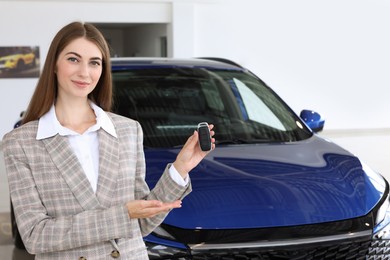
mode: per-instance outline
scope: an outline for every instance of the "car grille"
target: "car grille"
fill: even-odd
[[[204,250],[183,250],[167,257],[167,251],[161,251],[157,250],[151,252],[152,247],[148,246],[150,259],[167,259],[190,260],[277,260],[289,259],[296,260],[323,260],[327,259],[331,260],[335,259],[344,260],[390,260],[390,241],[375,241],[373,242],[369,239],[365,238],[363,239],[348,241],[335,241],[325,244],[319,244],[299,245],[291,247],[263,248],[252,248],[248,249],[242,248],[238,249]]]
[[[363,240],[361,241],[352,241],[327,245],[307,246],[299,248],[271,249],[253,249],[247,250],[243,249],[231,250],[210,250],[202,252],[190,251],[178,249],[173,252],[169,250],[163,250],[159,247],[153,249],[153,246],[147,243],[149,255],[150,259],[166,259],[189,260],[274,260],[281,260],[288,259],[299,260],[304,259],[323,260],[327,259],[352,260],[366,259],[367,260],[390,260],[390,240]]]
[[[369,248],[366,259],[369,260],[390,260],[390,240],[373,240]]]
[[[215,251],[211,251],[197,255],[196,253],[189,259],[198,260],[225,260],[236,259],[266,260],[270,259],[275,260],[289,259],[298,260],[304,260],[339,259],[362,260],[366,258],[366,254],[371,241],[362,241],[357,243],[356,242],[352,243],[348,242],[332,245],[324,246],[319,245],[314,247],[283,249],[270,249],[266,250],[262,249],[257,250],[255,249],[243,251],[238,250],[234,251],[234,250],[222,252]]]
[[[234,260],[238,259],[259,260],[267,259],[274,260],[292,259],[297,260],[324,260],[329,259],[352,260],[390,260],[390,240],[372,239],[371,221],[373,216],[368,215],[360,218],[342,221],[319,224],[277,228],[244,230],[200,230],[196,231],[181,229],[166,225],[162,225],[166,231],[178,238],[182,245],[187,245],[187,248],[175,248],[147,243],[150,259],[208,260]]]

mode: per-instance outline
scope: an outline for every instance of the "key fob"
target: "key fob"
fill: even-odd
[[[202,122],[198,124],[198,128],[197,129],[199,137],[199,144],[202,151],[209,151],[212,149],[212,145],[211,140],[209,126],[207,122]]]

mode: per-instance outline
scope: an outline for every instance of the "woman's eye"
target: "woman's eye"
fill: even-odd
[[[68,60],[72,62],[78,62],[78,59],[74,57],[69,57]]]
[[[99,66],[102,64],[98,61],[91,61],[91,65],[95,66]]]

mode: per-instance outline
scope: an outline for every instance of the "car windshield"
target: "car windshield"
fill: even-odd
[[[216,138],[219,145],[228,144],[290,142],[306,139],[312,135],[309,131],[274,92],[270,89],[259,79],[244,71],[201,68],[151,68],[147,69],[132,69],[113,72],[114,92],[114,112],[139,121],[144,131],[144,147],[176,147],[184,144],[189,135],[197,128],[198,123],[203,122],[214,124],[217,131]]]

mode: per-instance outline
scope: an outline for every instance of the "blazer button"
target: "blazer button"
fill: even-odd
[[[78,258],[80,259],[78,260],[87,260],[87,258],[82,256]]]
[[[120,256],[120,252],[117,250],[113,250],[111,253],[111,257],[115,258],[119,258]]]

